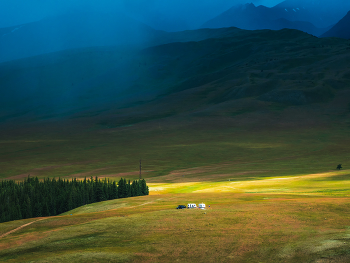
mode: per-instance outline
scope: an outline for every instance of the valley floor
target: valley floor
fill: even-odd
[[[341,125],[295,126],[287,127],[263,125],[251,129],[249,123],[243,127],[237,118],[229,122],[217,121],[193,122],[178,124],[163,121],[109,129],[94,128],[79,134],[69,131],[56,133],[47,128],[42,134],[31,131],[3,134],[0,148],[2,179],[20,180],[27,176],[77,178],[96,176],[118,181],[120,177],[137,180],[139,159],[142,154],[143,176],[150,187],[150,195],[146,196],[112,200],[84,206],[55,217],[37,218],[0,223],[0,262],[7,262],[294,262],[350,262],[350,185],[348,124]],[[191,209],[177,210],[176,206],[202,202],[207,205],[207,210]],[[339,163],[343,164],[344,170],[335,170]]]

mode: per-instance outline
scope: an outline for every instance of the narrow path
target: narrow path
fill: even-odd
[[[149,204],[154,203],[160,200],[164,200],[162,199],[164,198],[161,198],[157,199],[153,201],[142,203],[143,204],[127,207],[121,207],[126,209],[133,208],[143,206]],[[165,200],[170,200],[175,198],[177,197],[171,197],[171,198],[163,199]],[[116,209],[105,210],[108,211],[121,209],[119,208],[114,208]],[[97,213],[99,212],[94,212]]]
[[[4,234],[0,236],[0,239],[6,237],[6,236],[11,234],[19,230],[36,222],[50,218],[52,217],[44,217],[46,218],[41,218],[37,220],[31,222],[23,225]],[[143,203],[139,205],[128,207],[124,207],[127,208],[133,208],[145,205],[156,202],[157,201],[164,199],[162,198],[161,198],[154,201]],[[166,200],[170,200],[175,198],[176,197],[174,197],[166,199]],[[117,208],[115,209],[109,209],[112,210],[116,210],[121,208]],[[92,212],[95,213],[100,213],[101,211],[97,212]],[[54,216],[57,217],[65,217],[63,216]]]
[[[34,223],[45,219],[47,218],[42,218],[37,220],[36,220],[29,223],[23,225],[4,234],[0,236],[0,238],[2,238],[21,229]]]
[[[151,202],[147,202],[139,205],[127,207],[122,207],[125,208],[133,208],[138,207],[152,203],[156,202],[154,201],[149,201]],[[110,209],[112,210],[116,210],[121,208],[117,208],[115,209]]]

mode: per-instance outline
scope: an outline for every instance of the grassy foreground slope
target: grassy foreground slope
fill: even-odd
[[[43,219],[2,238],[0,242],[0,257],[3,262],[173,262],[344,262],[349,261],[349,230],[348,225],[349,209],[347,197],[302,196],[292,195],[219,193],[207,193],[205,194],[169,194],[110,201],[101,204],[74,210],[68,215]],[[174,205],[189,202],[204,202],[212,206],[206,210],[175,210]],[[1,233],[5,231],[19,222],[1,223]]]

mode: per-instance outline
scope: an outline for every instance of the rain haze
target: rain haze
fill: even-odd
[[[0,2],[0,63],[23,58],[30,58],[40,55],[48,54],[56,59],[63,59],[69,52],[74,53],[76,49],[89,48],[96,52],[95,48],[134,49],[127,61],[114,64],[113,68],[108,68],[108,63],[103,60],[91,65],[97,75],[92,79],[67,79],[71,86],[65,86],[66,91],[57,96],[50,93],[45,100],[39,99],[44,97],[42,91],[35,95],[32,91],[44,89],[47,84],[43,78],[38,78],[43,72],[36,72],[13,79],[14,83],[8,82],[12,90],[18,87],[18,92],[6,92],[17,101],[24,101],[20,108],[32,108],[39,101],[55,112],[63,105],[70,105],[66,110],[76,107],[88,107],[94,98],[95,104],[112,103],[115,99],[122,100],[145,96],[151,98],[159,93],[142,87],[144,82],[141,78],[154,74],[161,65],[155,65],[152,69],[142,70],[141,65],[136,71],[133,67],[130,58],[140,50],[168,43],[179,42],[199,41],[215,37],[227,36],[224,28],[236,28],[248,30],[268,29],[279,30],[284,28],[295,29],[318,37],[330,30],[350,9],[350,2],[343,0],[334,1],[322,0],[316,1],[288,0],[284,1],[268,0],[251,1],[241,0],[191,0],[124,0],[116,1],[108,0],[94,1],[66,0],[62,1],[46,0],[13,0]],[[75,77],[71,70],[74,64],[69,64],[60,70]],[[99,96],[90,96],[101,86],[105,87]],[[2,96],[3,103],[11,108],[11,99]],[[87,100],[76,100],[83,93],[90,94]],[[118,96],[122,91],[128,91],[130,95]],[[105,66],[107,71],[102,74],[100,64]],[[23,100],[29,93],[33,98],[29,100]],[[38,60],[31,60],[41,65]],[[82,69],[78,75],[87,69]],[[116,71],[123,73],[112,74]]]
[[[265,5],[270,7],[282,1],[280,0],[260,0],[256,1],[234,0],[218,0],[214,1],[208,0],[194,0],[190,1],[182,0],[177,1],[173,0],[164,1],[162,0],[116,0],[118,1],[108,0],[97,1],[91,0],[64,0],[60,1],[50,0],[35,0],[31,1],[21,0],[13,0],[9,1],[0,1],[0,27],[7,27],[35,21],[39,20],[45,17],[60,14],[77,10],[108,12],[122,10],[127,13],[142,18],[151,18],[154,16],[158,16],[174,23],[179,24],[178,28],[192,28],[197,26],[231,7],[235,5],[253,2],[255,5]]]

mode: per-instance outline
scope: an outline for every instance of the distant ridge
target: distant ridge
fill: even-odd
[[[203,27],[213,28],[228,27],[233,26],[238,28],[251,30],[262,29],[272,29],[276,30],[284,28],[287,28],[300,30],[316,36],[320,36],[328,30],[346,14],[346,10],[350,10],[350,1],[344,0],[340,0],[340,5],[336,5],[332,2],[327,0],[320,0],[316,1],[310,0],[286,0],[270,8],[263,6],[255,6],[253,3],[235,6],[216,17],[206,22]],[[283,23],[279,20],[282,19]]]
[[[284,11],[289,17],[285,18],[292,21],[309,21],[314,25],[319,28],[326,28],[333,25],[339,21],[346,13],[346,11],[350,9],[350,1],[346,0],[339,0],[335,1],[325,0],[286,0],[273,7],[273,9]]]
[[[323,37],[335,37],[347,39],[350,39],[350,10],[345,17],[344,17],[335,25],[328,31],[322,35],[320,36]]]
[[[293,9],[292,14],[285,7],[284,9],[275,7],[271,8],[263,6],[256,6],[251,3],[249,4],[241,5],[233,7],[220,15],[205,23],[202,27],[206,28],[237,27],[242,29],[253,30],[266,29],[279,30],[285,28],[292,29],[296,29],[313,35],[318,36],[325,32],[328,29],[318,28],[315,26],[307,19],[308,15],[308,11],[299,8]]]

